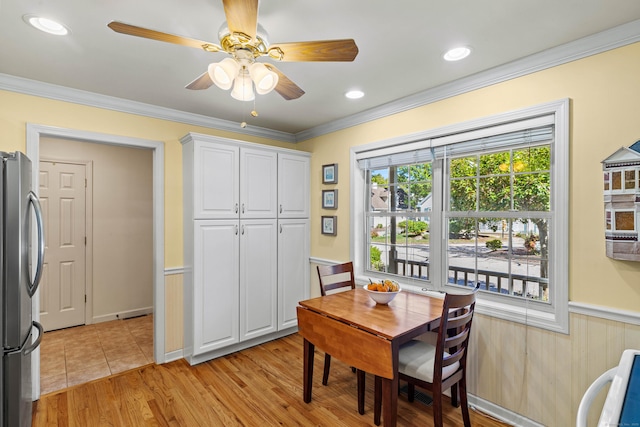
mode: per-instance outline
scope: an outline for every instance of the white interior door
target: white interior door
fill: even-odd
[[[85,324],[86,216],[86,165],[79,164],[45,161],[40,161],[39,191],[43,214],[46,242],[44,272],[40,287],[40,321],[46,331]]]

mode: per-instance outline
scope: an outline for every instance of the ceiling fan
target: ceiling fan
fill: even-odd
[[[304,61],[353,61],[358,53],[358,49],[353,39],[280,43],[270,45],[264,30],[257,20],[259,0],[222,0],[226,17],[226,21],[219,31],[219,44],[165,33],[115,21],[109,23],[108,27],[119,33],[181,45],[202,49],[209,52],[225,52],[232,56],[217,63],[211,63],[206,71],[186,86],[187,89],[199,90],[208,88],[213,84],[225,90],[232,88],[231,96],[244,101],[254,100],[253,83],[258,94],[265,94],[275,89],[285,100],[297,99],[306,93],[272,64],[255,61],[263,56],[279,61],[299,62]]]

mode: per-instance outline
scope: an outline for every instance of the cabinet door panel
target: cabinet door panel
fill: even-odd
[[[279,330],[297,326],[296,308],[300,301],[309,298],[309,219],[287,219],[279,221],[278,240],[278,326]]]
[[[194,219],[229,219],[238,218],[239,204],[239,148],[225,145],[215,145],[199,143],[195,145],[194,158]]]
[[[277,324],[277,239],[276,220],[241,220],[240,253],[240,339],[245,340],[276,331]]]
[[[305,156],[295,155],[287,153],[279,153],[278,158],[278,218],[308,218],[310,201],[309,196],[310,178],[309,171],[309,158]]]
[[[241,200],[240,215],[241,219],[260,218],[276,218],[277,214],[277,153],[269,151],[247,149],[243,148],[240,155],[241,159],[240,167],[241,171],[240,186],[240,195]]]
[[[239,293],[239,266],[238,262],[239,246],[239,230],[238,221],[216,220],[210,221],[196,221],[194,245],[194,287],[193,292],[194,308],[193,312],[194,334],[194,355],[224,347],[239,341],[238,307]]]

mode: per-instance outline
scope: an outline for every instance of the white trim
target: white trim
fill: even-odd
[[[640,326],[640,312],[618,309],[602,306],[594,305],[586,303],[574,302],[569,302],[569,310],[571,313],[585,315],[623,323],[633,325]]]
[[[173,267],[171,268],[165,268],[164,273],[165,276],[181,274],[184,274],[185,270],[185,268],[183,267]]]
[[[321,265],[331,265],[338,264],[343,262],[345,261],[340,261],[330,260],[314,257],[310,257],[309,259],[310,263],[313,263]]]
[[[554,261],[550,275],[557,286],[550,286],[550,298],[551,304],[541,303],[520,298],[512,298],[508,300],[503,296],[484,292],[479,295],[478,312],[507,320],[543,328],[556,332],[569,333],[568,303],[568,229],[569,206],[568,202],[569,176],[568,172],[569,160],[569,99],[562,99],[522,109],[438,128],[353,147],[350,150],[351,194],[356,195],[351,198],[351,258],[354,262],[355,277],[365,278],[363,265],[368,262],[363,242],[364,212],[366,204],[364,172],[358,168],[357,161],[361,153],[393,146],[402,151],[404,143],[410,144],[420,140],[430,140],[442,135],[448,135],[540,117],[552,115],[555,126],[553,160],[551,212],[555,214],[554,225],[556,232],[551,236],[550,247],[554,256]],[[440,267],[441,277],[433,276],[431,282],[431,290],[443,291],[447,289],[445,269]],[[422,281],[405,278],[401,285],[415,286],[419,290],[425,286]],[[440,252],[436,250],[433,259],[434,264],[444,267],[444,259],[437,260],[437,256]],[[433,211],[432,219],[435,225],[439,224],[438,213]],[[434,188],[440,188],[438,183],[434,183]]]
[[[151,314],[153,313],[153,306],[147,307],[131,310],[103,315],[92,318],[92,323],[99,323],[116,320],[124,320],[135,317]]]
[[[153,299],[154,319],[154,358],[156,363],[164,363],[165,327],[164,248],[164,146],[163,142],[128,137],[27,123],[26,128],[26,144],[27,156],[32,160],[32,172],[34,191],[38,192],[39,182],[40,137],[49,136],[73,139],[98,143],[152,149],[153,153],[153,283],[154,295]],[[40,368],[39,349],[36,349],[36,356],[32,358],[33,383],[33,397],[36,401],[40,396]],[[34,320],[39,320],[39,297],[37,292],[33,299],[33,312]]]
[[[471,394],[468,394],[468,401],[470,410],[477,411],[510,425],[522,427],[544,427],[543,425],[507,409]]]
[[[164,358],[166,363],[178,360],[183,358],[184,354],[182,349],[180,349],[165,354]]]

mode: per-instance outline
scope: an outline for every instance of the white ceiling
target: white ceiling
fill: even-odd
[[[3,0],[0,4],[0,73],[124,99],[238,123],[245,120],[250,126],[295,134],[383,106],[407,96],[436,88],[446,84],[640,19],[640,0],[414,0],[388,1],[372,0],[266,0],[260,3],[259,23],[267,30],[271,43],[353,38],[360,51],[354,62],[279,63],[277,67],[307,93],[299,99],[286,101],[275,92],[256,97],[255,107],[260,115],[255,119],[248,114],[254,107],[253,102],[243,103],[214,86],[204,91],[189,91],[183,87],[205,71],[209,62],[217,62],[226,57],[226,53],[209,53],[197,49],[119,34],[110,30],[106,24],[115,20],[164,32],[218,43],[217,32],[225,17],[220,0],[84,0]],[[26,14],[38,14],[59,20],[71,29],[71,35],[64,37],[48,35],[26,25],[22,17]],[[460,44],[472,46],[472,55],[464,61],[450,63],[442,60],[443,51]],[[367,94],[361,100],[347,100],[343,94],[350,89],[361,89]]]

